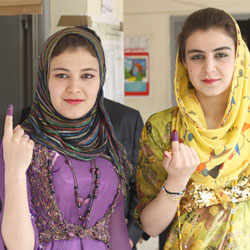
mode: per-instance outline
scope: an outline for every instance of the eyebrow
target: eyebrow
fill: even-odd
[[[70,72],[70,70],[66,68],[62,68],[60,67],[58,68],[54,68],[50,70],[53,71],[63,71]],[[81,71],[96,71],[97,73],[97,69],[91,68],[83,68],[85,69],[81,69]]]
[[[233,50],[229,47],[225,46],[221,47],[219,47],[213,50],[214,52],[224,50]],[[187,54],[194,53],[204,53],[204,51],[195,49],[191,49],[193,50],[189,50],[187,53]]]

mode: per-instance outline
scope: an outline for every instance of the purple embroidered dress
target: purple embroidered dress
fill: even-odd
[[[63,155],[47,149],[47,148],[36,144],[35,151],[35,155],[36,163],[32,164],[27,173],[31,219],[33,224],[35,235],[35,250],[45,249],[48,250],[78,250],[82,249],[87,250],[104,250],[108,249],[115,250],[127,250],[131,249],[129,242],[124,215],[123,195],[120,187],[120,183],[117,175],[111,163],[107,160],[100,158],[96,158],[96,164],[100,170],[100,181],[99,192],[96,199],[94,200],[87,229],[83,230],[82,224],[83,222],[79,220],[78,209],[75,199],[74,190],[74,180],[70,169]],[[86,162],[74,159],[71,159],[78,180],[79,192],[81,197],[85,198],[89,196],[92,179],[91,170],[91,161]],[[3,149],[1,144],[0,155],[0,195],[2,203],[2,209],[0,215],[0,225],[1,227],[4,205],[4,172]],[[87,212],[89,205],[88,203],[80,209],[84,216]],[[0,250],[4,250],[4,243],[0,234]],[[44,158],[49,163],[45,166],[39,165],[39,162],[44,162]],[[40,192],[37,192],[39,188]]]

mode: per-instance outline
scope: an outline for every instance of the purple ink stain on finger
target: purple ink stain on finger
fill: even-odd
[[[13,112],[14,108],[13,104],[11,104],[8,106],[7,115],[12,116],[13,116]]]
[[[178,134],[177,130],[173,130],[171,136],[172,141],[179,141]]]

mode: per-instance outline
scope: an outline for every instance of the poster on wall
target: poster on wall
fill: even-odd
[[[143,37],[138,38],[126,38],[125,41],[124,65],[125,86],[124,87],[125,92],[125,96],[149,96],[149,58],[148,39]]]
[[[149,56],[148,52],[126,52],[125,55],[124,67],[125,69],[125,94],[126,96],[133,95],[148,95],[149,93],[149,68],[148,70],[149,62]]]

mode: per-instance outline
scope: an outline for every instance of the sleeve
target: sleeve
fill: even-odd
[[[5,169],[3,155],[3,147],[2,142],[1,140],[0,151],[0,204],[1,202],[0,209],[0,233],[1,231],[2,223],[2,222],[4,207],[5,194],[4,181]],[[35,218],[36,214],[32,206],[31,201],[31,197],[29,191],[30,191],[29,187],[29,183],[27,179],[28,191],[29,207],[30,209],[31,219],[35,235],[35,241],[34,250],[38,250],[38,231],[35,224]],[[2,237],[2,233],[1,232],[0,234],[0,250],[5,250],[6,248]]]
[[[142,133],[140,140],[140,145],[138,157],[138,163],[136,179],[137,191],[139,202],[136,208],[135,213],[135,217],[138,223],[140,224],[139,216],[142,211],[158,194],[164,181],[166,180],[167,174],[165,170],[162,165],[163,156],[163,152],[170,149],[170,139],[172,123],[172,108],[155,114],[150,117],[145,124]]]
[[[126,224],[124,213],[124,201],[123,194],[124,193],[120,192],[114,211],[110,217],[109,232],[111,236],[110,243],[110,250],[118,250],[116,249],[123,250],[131,250],[131,249],[128,236]]]
[[[131,239],[132,240],[134,244],[136,244],[141,236],[142,236],[143,232],[139,226],[137,224],[134,217],[134,211],[138,203],[137,193],[136,188],[136,174],[137,164],[139,145],[139,141],[143,127],[143,122],[139,112],[138,112],[134,127],[133,146],[131,161],[133,168],[133,173],[129,180],[129,191],[128,193],[126,202],[128,207],[127,220],[128,221],[127,228],[130,240]]]

